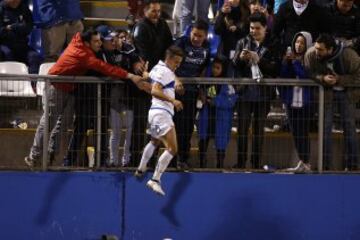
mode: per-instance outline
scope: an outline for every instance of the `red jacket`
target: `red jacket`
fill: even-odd
[[[64,52],[60,57],[55,64],[49,71],[49,75],[76,76],[81,76],[85,74],[88,70],[93,70],[103,74],[107,76],[124,79],[127,76],[128,72],[118,67],[109,64],[97,58],[93,50],[84,44],[84,43],[81,39],[80,33],[77,33],[72,40]],[[53,84],[56,88],[68,92],[72,92],[75,88],[75,84],[71,83],[57,83]]]

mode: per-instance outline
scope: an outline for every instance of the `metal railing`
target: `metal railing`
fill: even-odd
[[[210,85],[216,85],[229,84],[235,86],[249,86],[254,85],[279,87],[284,86],[296,86],[311,87],[318,90],[317,98],[318,118],[318,126],[317,137],[318,141],[317,150],[317,169],[319,173],[323,172],[323,150],[324,140],[323,136],[324,132],[324,87],[311,80],[283,79],[264,79],[260,82],[256,82],[251,79],[209,78],[188,78],[186,79],[181,79],[184,85],[199,85],[203,86]],[[101,167],[101,144],[104,144],[101,140],[102,118],[102,85],[106,83],[123,83],[123,81],[117,80],[110,80],[106,78],[88,77],[56,76],[31,75],[23,75],[1,74],[0,75],[1,82],[18,81],[45,82],[45,92],[50,88],[51,84],[68,82],[73,83],[91,83],[96,84],[96,94],[97,92],[96,109],[96,166],[97,168]],[[45,171],[48,169],[49,155],[48,157],[49,131],[49,100],[47,94],[43,94],[43,98],[45,123],[44,130],[41,170]],[[348,87],[355,87],[358,85],[355,84]]]

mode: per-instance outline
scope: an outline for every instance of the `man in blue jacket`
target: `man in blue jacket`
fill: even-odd
[[[84,16],[80,8],[80,4],[79,0],[38,0],[33,2],[33,16],[35,25],[42,29],[42,46],[44,50],[45,62],[56,61],[60,55],[64,48],[64,45],[69,43],[74,35],[78,32],[82,32],[84,28],[81,20]]]

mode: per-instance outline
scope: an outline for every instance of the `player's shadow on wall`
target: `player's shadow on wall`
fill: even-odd
[[[178,203],[181,199],[181,198],[185,196],[185,192],[188,187],[192,181],[192,174],[187,173],[183,173],[181,174],[177,174],[178,178],[175,183],[171,189],[168,199],[165,205],[161,210],[161,214],[165,216],[171,224],[177,227],[181,226],[181,223],[180,223],[176,214],[176,208]]]
[[[51,182],[48,187],[48,189],[45,194],[43,204],[37,216],[36,217],[36,221],[39,225],[43,225],[47,224],[52,213],[53,208],[56,204],[57,199],[58,200],[59,196],[61,196],[63,191],[67,188],[67,184],[70,179],[72,175],[68,173],[58,173]]]

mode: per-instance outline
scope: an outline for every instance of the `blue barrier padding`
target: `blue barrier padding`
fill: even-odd
[[[55,173],[4,172],[0,174],[0,239],[100,239],[103,234],[114,235],[121,239],[255,239],[297,240],[304,239],[360,239],[360,213],[359,209],[360,195],[358,188],[360,184],[360,175],[279,175],[275,174],[213,173],[166,173],[163,177],[163,187],[167,195],[163,197],[158,196],[146,188],[145,184],[150,175],[142,182],[136,181],[130,173],[112,172],[59,172]]]

